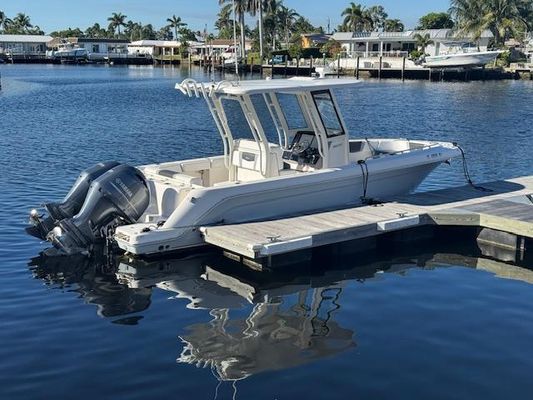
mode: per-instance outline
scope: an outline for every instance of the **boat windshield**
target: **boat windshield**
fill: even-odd
[[[316,91],[312,92],[313,99],[318,110],[319,114],[328,136],[329,137],[339,136],[345,133],[338,113],[329,90],[322,91]]]
[[[221,102],[227,119],[227,123],[230,130],[231,134],[234,139],[250,139],[255,140],[253,133],[247,120],[243,110],[240,102],[235,99],[225,98],[221,100]]]
[[[309,129],[308,125],[301,107],[298,100],[298,98],[295,94],[278,93],[277,96],[281,109],[283,113],[288,126],[289,130],[305,130]]]

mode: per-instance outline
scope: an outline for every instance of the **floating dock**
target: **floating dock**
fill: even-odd
[[[380,204],[361,206],[268,221],[208,227],[201,228],[205,242],[222,249],[225,254],[254,268],[261,269],[278,263],[281,257],[290,260],[289,254],[334,244],[377,237],[388,233],[399,232],[405,236],[420,227],[465,227],[476,228],[476,239],[480,242],[493,244],[514,254],[525,251],[525,241],[533,239],[533,176],[481,184],[481,191],[469,185],[385,199]]]

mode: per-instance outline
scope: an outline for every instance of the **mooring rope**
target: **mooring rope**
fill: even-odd
[[[493,190],[488,188],[483,187],[475,184],[474,183],[471,178],[468,167],[466,158],[465,153],[461,146],[460,147],[457,143],[453,143],[453,145],[459,149],[461,153],[463,165],[463,172],[465,179],[470,186],[476,190],[478,190],[484,192],[493,192]]]
[[[368,166],[365,160],[359,160],[358,163],[361,169],[362,173],[362,178],[363,194],[360,198],[361,202],[366,205],[378,206],[384,204],[380,201],[372,198],[368,198],[367,196],[369,177],[369,171]]]

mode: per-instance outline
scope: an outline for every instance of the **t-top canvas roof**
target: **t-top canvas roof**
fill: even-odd
[[[318,78],[295,77],[287,79],[246,80],[242,81],[224,81],[216,83],[197,83],[195,89],[201,92],[202,87],[208,90],[212,93],[235,95],[249,95],[253,94],[274,92],[285,93],[292,93],[306,91],[331,89],[335,88],[348,87],[360,83],[360,81],[355,79],[332,79]],[[185,93],[187,90],[186,85],[191,85],[191,81],[185,81],[181,84],[177,84],[175,87]]]

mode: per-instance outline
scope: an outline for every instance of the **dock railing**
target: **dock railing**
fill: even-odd
[[[401,58],[410,56],[408,51],[392,50],[394,51],[382,51],[384,52],[376,51],[368,51],[370,52],[362,51],[345,51],[341,53],[341,58],[358,58],[356,57],[365,58],[377,58],[381,57],[388,58]]]

